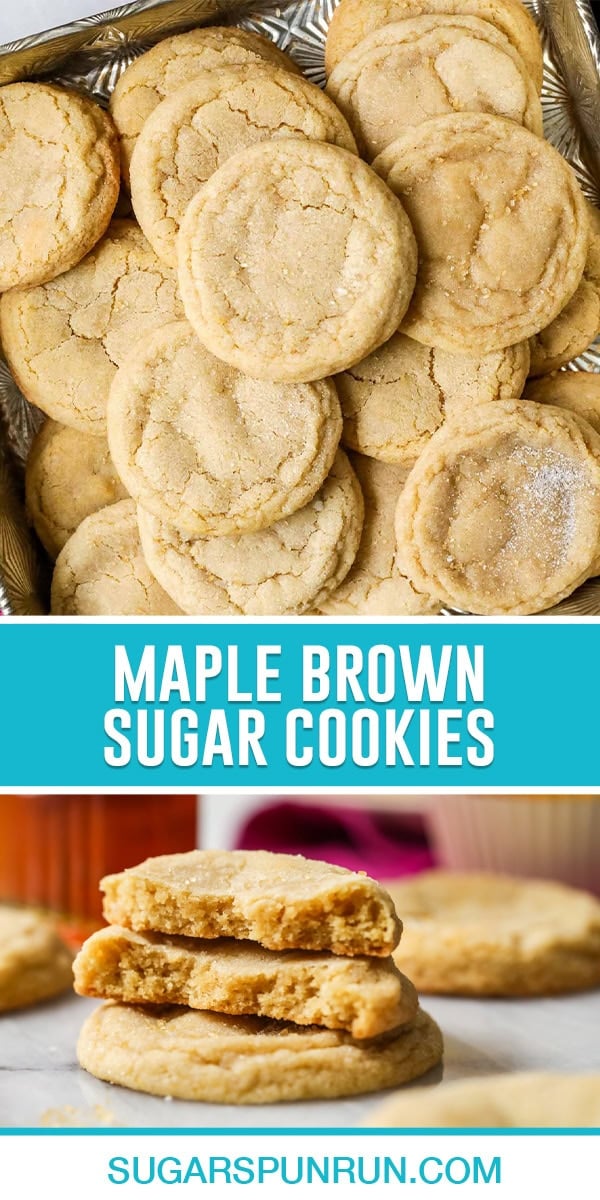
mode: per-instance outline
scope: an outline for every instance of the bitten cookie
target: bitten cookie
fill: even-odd
[[[0,906],[0,1012],[35,1004],[67,990],[72,986],[72,955],[49,922],[36,912],[25,908]]]
[[[116,468],[129,493],[148,511],[187,534],[203,537],[256,531],[282,519],[312,500],[332,466],[341,433],[341,413],[335,387],[329,380],[308,384],[276,384],[253,379],[224,364],[201,345],[187,322],[178,322],[158,331],[119,371],[112,385],[108,407],[109,446]]]
[[[177,260],[176,239],[182,219],[189,204],[206,180],[234,153],[270,138],[301,137],[336,144],[356,153],[356,145],[347,122],[336,107],[320,89],[302,77],[268,64],[252,65],[207,71],[163,101],[147,120],[137,141],[131,163],[131,191],[133,207],[141,226],[156,252],[166,262],[175,267]]]
[[[356,1041],[343,1032],[310,1027],[305,1029],[286,1022],[277,1022],[258,1017],[233,1017],[174,1007],[149,1009],[108,1003],[89,1016],[81,1031],[76,1052],[81,1066],[96,1077],[137,1090],[176,1098],[228,1104],[263,1104],[303,1099],[330,1098],[366,1093],[408,1082],[426,1073],[441,1060],[443,1049],[441,1033],[431,1018],[420,1010],[414,1023],[376,1040]]]
[[[561,371],[556,374],[529,381],[524,393],[524,398],[543,404],[547,404],[570,411],[587,421],[598,434],[600,434],[600,373],[583,371]]]
[[[10,292],[0,300],[0,330],[4,351],[15,378],[26,397],[54,419],[82,432],[106,436],[106,407],[110,386],[119,366],[154,329],[183,316],[175,274],[159,260],[136,223],[129,220],[113,221],[105,237],[79,265],[46,285]]]
[[[307,381],[321,378],[358,361],[395,332],[412,296],[416,267],[416,247],[412,230],[403,208],[364,162],[340,147],[302,140],[287,139],[262,143],[232,157],[212,175],[186,211],[178,239],[179,279],[185,311],[200,340],[218,357],[250,375],[265,379]]]
[[[99,107],[81,95],[42,83],[22,82],[0,87],[0,292],[15,287],[38,284],[51,280],[81,260],[105,232],[117,201],[119,189],[118,149],[117,134],[109,117]]]
[[[543,376],[565,365],[585,351],[600,333],[600,210],[588,203],[587,208],[590,219],[590,238],[585,266],[582,280],[572,298],[551,324],[530,340],[531,358],[530,373],[534,376]]]
[[[572,169],[552,145],[512,122],[484,114],[464,113],[427,120],[395,141],[372,164],[403,202],[413,226],[419,249],[419,267],[414,295],[402,325],[403,331],[421,342],[464,353],[487,353],[529,338],[550,323],[564,307],[581,281],[588,248],[590,223],[586,204]]]
[[[479,1077],[447,1084],[434,1088],[411,1089],[409,1095],[394,1095],[371,1113],[365,1124],[369,1126],[403,1128],[425,1127],[496,1128],[562,1128],[597,1127],[600,1123],[600,1075],[573,1075],[533,1072]]]

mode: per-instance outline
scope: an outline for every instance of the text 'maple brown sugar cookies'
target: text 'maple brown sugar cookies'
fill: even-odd
[[[519,1072],[460,1080],[434,1088],[411,1089],[409,1095],[395,1094],[371,1113],[364,1125],[382,1128],[512,1128],[564,1128],[597,1127],[600,1123],[600,1075],[585,1074],[573,1075],[538,1072]]]
[[[549,326],[530,339],[531,362],[530,371],[531,376],[544,376],[567,364],[585,351],[600,333],[600,211],[589,202],[586,207],[590,218],[590,238],[583,277],[572,298]]]
[[[529,380],[524,393],[524,397],[537,403],[550,405],[570,411],[586,421],[600,436],[600,373],[589,371],[560,371],[554,374],[536,379]]]
[[[424,343],[463,353],[486,353],[514,344],[539,332],[563,309],[581,281],[588,249],[590,221],[586,203],[571,167],[549,143],[510,121],[485,114],[464,113],[427,120],[393,142],[372,165],[401,200],[413,226],[419,250],[419,267],[414,295],[401,329]]]
[[[258,144],[232,157],[213,174],[187,209],[178,238],[179,281],[186,314],[203,344],[216,356],[255,377],[275,380],[306,381],[318,379],[358,361],[395,332],[412,296],[416,269],[416,245],[410,224],[402,206],[365,163],[340,147],[304,140],[286,139]]]
[[[6,85],[0,89],[0,290],[42,283],[58,276],[83,258],[104,233],[116,204],[119,191],[118,146],[116,130],[107,114],[85,97],[48,84],[25,82]]]
[[[72,955],[49,921],[34,910],[2,905],[0,909],[0,1012],[16,1009],[40,1002],[68,990],[72,984]]]

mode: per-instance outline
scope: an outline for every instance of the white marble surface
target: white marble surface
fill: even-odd
[[[359,1123],[379,1101],[382,1095],[331,1102],[316,1102],[254,1107],[230,1107],[162,1100],[105,1084],[78,1069],[74,1050],[80,1024],[97,1002],[68,995],[62,999],[17,1013],[0,1015],[0,1125],[7,1127],[66,1124],[91,1126],[106,1123],[122,1127],[274,1127],[293,1126],[348,1127]],[[431,1072],[425,1081],[428,1085],[465,1076],[519,1070],[600,1071],[600,991],[583,995],[531,1001],[482,1001],[427,997],[423,1005],[438,1020],[444,1032],[446,1048],[444,1068]]]

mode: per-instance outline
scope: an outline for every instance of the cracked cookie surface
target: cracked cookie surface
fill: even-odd
[[[0,910],[0,1012],[16,1009],[34,1004],[68,990],[72,987],[72,955],[51,924],[36,911],[25,908],[1,905]]]
[[[530,372],[532,376],[543,376],[565,365],[585,351],[600,333],[600,210],[588,203],[587,208],[590,219],[590,239],[582,280],[572,298],[551,324],[530,340],[531,361]]]
[[[540,403],[551,405],[571,411],[589,423],[596,432],[600,435],[600,373],[583,371],[561,371],[556,374],[529,381],[524,393],[524,398]]]
[[[307,504],[317,492],[332,465],[341,435],[341,411],[334,385],[329,379],[311,384],[273,384],[248,377],[214,357],[201,345],[187,322],[177,322],[156,333],[118,373],[112,387],[108,406],[109,444],[114,463],[129,493],[149,512],[186,533],[202,537],[260,530]]]
[[[589,214],[572,168],[549,143],[510,121],[494,116],[464,113],[431,119],[409,131],[380,154],[372,165],[403,202],[414,229],[419,249],[419,267],[414,295],[401,329],[421,342],[464,353],[487,353],[525,340],[549,324],[565,305],[581,282],[589,240]]]
[[[318,379],[358,361],[393,333],[407,308],[413,290],[416,270],[416,242],[404,208],[364,162],[342,148],[305,140],[288,139],[262,143],[231,157],[206,183],[187,209],[178,238],[179,280],[185,310],[201,341],[217,356],[253,376],[267,379],[304,381]]]
[[[116,204],[119,190],[117,133],[107,113],[83,96],[47,84],[22,82],[0,87],[0,292],[51,280],[81,260],[105,232]]]
[[[94,435],[106,435],[106,407],[110,387],[118,367],[130,355],[136,342],[166,323],[183,316],[175,273],[160,261],[137,225],[132,220],[115,220],[102,240],[86,258],[70,271],[43,286],[10,292],[0,300],[0,332],[6,357],[17,382],[28,399],[60,423]]]
[[[335,589],[351,568],[360,542],[364,506],[361,489],[345,453],[338,451],[330,473],[313,499],[299,510],[261,531],[238,536],[195,540],[186,537],[140,508],[138,520],[144,555],[154,575],[183,611],[189,614],[218,615],[283,615],[305,612]]]

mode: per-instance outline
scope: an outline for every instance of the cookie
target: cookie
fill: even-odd
[[[14,287],[41,284],[54,278],[78,263],[102,236],[109,222],[119,194],[118,142],[116,132],[110,119],[101,109],[83,96],[41,83],[21,82],[0,88],[0,293]]]
[[[600,333],[600,211],[589,203],[587,207],[591,228],[587,256],[582,280],[572,298],[551,324],[530,340],[531,364],[530,371],[533,376],[543,376],[565,365],[585,351]]]
[[[366,1093],[409,1082],[425,1074],[442,1059],[443,1047],[440,1031],[430,1017],[420,1010],[414,1022],[380,1039],[355,1041],[347,1033],[297,1025],[255,1017],[232,1017],[171,1006],[157,1010],[107,1003],[85,1020],[76,1049],[80,1066],[100,1079],[140,1091],[177,1098],[227,1104],[266,1104],[293,1100],[324,1099]]]
[[[86,433],[106,436],[106,405],[111,383],[119,366],[129,356],[137,341],[145,339],[154,329],[183,316],[175,274],[160,261],[137,225],[131,220],[113,221],[105,237],[83,261],[65,274],[43,286],[7,293],[0,302],[0,335],[7,360],[19,386],[27,398],[55,420]]]
[[[299,67],[266,37],[233,26],[197,28],[164,39],[130,64],[117,82],[110,99],[110,112],[120,135],[121,169],[125,185],[129,187],[129,170],[134,146],[145,122],[161,101],[205,71],[225,67],[267,62],[294,73],[299,73]]]
[[[183,611],[190,614],[275,616],[305,612],[333,592],[352,566],[360,543],[364,509],[360,486],[345,454],[339,450],[329,475],[312,501],[291,515],[256,533],[200,540],[190,539],[139,508],[138,520],[144,556],[155,577]]]
[[[48,419],[40,429],[32,445],[27,462],[25,480],[27,512],[39,538],[51,558],[55,558],[82,521],[97,510],[125,498],[127,494],[113,466],[105,438],[91,436]]]
[[[527,341],[486,355],[462,355],[426,346],[397,332],[389,341],[360,363],[337,376],[336,383],[344,420],[343,439],[346,446],[363,454],[387,462],[410,466],[415,462],[433,434],[449,416],[475,404],[519,397],[526,382],[529,365],[529,350]]]
[[[160,587],[150,572],[142,555],[137,525],[135,504],[130,500],[122,500],[85,518],[59,554],[53,574],[51,596],[52,615],[77,616],[175,615],[181,612]]]
[[[214,173],[187,209],[178,238],[179,280],[185,310],[201,341],[218,357],[254,377],[284,381],[310,381],[347,368],[387,339],[396,330],[412,296],[416,269],[416,248],[413,233],[403,208],[364,162],[340,147],[304,140],[267,141],[236,154]]]
[[[303,137],[339,145],[355,153],[356,145],[348,124],[331,100],[317,87],[302,77],[268,64],[251,65],[207,71],[165,99],[147,120],[137,141],[131,163],[131,191],[133,208],[142,228],[159,256],[172,266],[177,262],[176,239],[182,219],[190,202],[206,181],[233,153],[270,138]]]
[[[395,616],[433,614],[439,611],[439,606],[427,596],[418,593],[407,578],[397,569],[394,518],[397,501],[406,478],[406,471],[394,465],[386,464],[355,454],[351,459],[364,495],[365,517],[362,536],[353,565],[338,588],[316,605],[320,613],[329,616]]]
[[[422,14],[449,15],[468,15],[483,19],[498,29],[505,35],[524,61],[537,89],[541,90],[543,71],[543,55],[541,41],[534,21],[519,0],[343,0],[334,10],[327,34],[325,65],[328,76],[346,55],[372,31],[390,23],[416,17]]]
[[[557,374],[529,381],[524,394],[526,398],[541,404],[547,404],[570,411],[587,421],[600,436],[600,373],[584,371],[570,372],[561,371]]]
[[[424,16],[385,25],[375,29],[345,56],[329,77],[327,91],[346,118],[355,136],[361,155],[370,161],[408,129],[431,117],[457,112],[487,112],[515,121],[541,136],[543,132],[542,109],[537,89],[521,58],[504,35],[486,20],[462,16]]]
[[[0,1012],[21,1008],[45,1000],[69,989],[72,985],[72,955],[50,923],[34,910],[0,905]]]
[[[564,410],[527,401],[501,401],[474,407],[435,433],[407,480],[396,511],[399,565],[416,587],[435,596],[449,606],[481,615],[539,613],[570,593],[594,571],[600,542],[600,438],[586,422]]]
[[[585,201],[572,169],[553,146],[513,122],[486,114],[464,113],[430,119],[403,135],[378,156],[373,165],[406,207],[419,246],[419,268],[414,296],[402,325],[402,331],[427,344],[464,353],[484,354],[524,340],[549,324],[566,305],[582,279],[589,238],[589,217]]]
[[[401,949],[394,954],[399,969],[409,974],[418,991],[478,996],[520,996],[547,995],[580,990],[600,984],[600,902],[589,894],[549,881],[514,879],[508,876],[435,870],[388,885],[404,924]]]
[[[394,1095],[369,1115],[366,1125],[382,1128],[447,1128],[566,1128],[597,1127],[600,1123],[600,1075],[583,1074],[573,1075],[533,1072],[478,1077],[459,1081],[434,1088],[411,1089],[409,1095]]]
[[[74,963],[75,990],[80,994],[131,1003],[173,1004],[233,1015],[254,1015],[348,1031],[357,1039],[372,1038],[414,1020],[418,1006],[417,992],[395,967],[391,958],[377,960],[291,951],[279,953],[268,952],[255,943],[223,939],[208,941],[137,933],[116,925],[96,932],[84,944]]]
[[[364,875],[305,857],[259,851],[226,851],[206,850],[156,857],[121,873],[105,877],[100,884],[105,895],[103,911],[107,921],[140,931],[154,931],[204,938],[232,937],[254,941],[271,950],[329,950],[338,955],[387,957],[398,943],[401,927],[389,896],[376,882]]]
[[[112,385],[108,406],[109,444],[113,461],[127,490],[143,508],[185,533],[197,537],[220,536],[263,529],[310,502],[331,468],[341,434],[341,413],[334,385],[328,380],[306,385],[272,383],[250,378],[214,357],[198,341],[187,322],[178,322],[156,332],[118,372]]]

